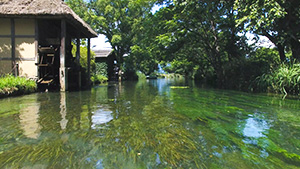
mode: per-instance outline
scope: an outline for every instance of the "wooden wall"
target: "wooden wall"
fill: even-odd
[[[37,78],[37,67],[35,66],[36,60],[37,51],[36,38],[36,24],[34,19],[14,19],[0,18],[1,27],[0,32],[0,74],[13,73],[18,72],[19,76],[22,76],[30,78]],[[18,71],[12,71],[16,64],[18,65]]]
[[[12,66],[12,62],[11,58],[12,56],[11,47],[12,49],[11,42],[11,20],[9,19],[4,19],[0,18],[1,27],[0,30],[0,74],[3,74],[10,73]]]

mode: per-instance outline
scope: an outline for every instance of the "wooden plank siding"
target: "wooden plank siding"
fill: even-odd
[[[12,72],[14,76],[17,76],[18,75],[18,71],[16,65],[16,61],[15,57],[16,59],[15,52],[16,54],[15,49],[16,51],[15,42],[15,21],[13,17],[11,20],[11,50],[12,66]]]

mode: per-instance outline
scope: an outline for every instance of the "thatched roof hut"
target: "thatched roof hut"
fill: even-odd
[[[117,80],[116,74],[119,73],[116,71],[120,69],[119,68],[116,63],[117,63],[116,57],[113,51],[113,49],[101,49],[99,50],[94,50],[95,56],[95,62],[98,63],[106,63],[107,65],[107,71],[108,79],[111,80]]]
[[[98,50],[94,50],[95,56],[95,58],[106,58],[111,54],[113,50],[111,49],[102,49]]]
[[[80,60],[80,39],[87,38],[88,42],[87,60],[88,64],[87,73],[89,77],[90,73],[90,38],[97,37],[97,33],[77,15],[72,10],[66,3],[61,0],[0,0],[0,21],[1,25],[0,30],[0,75],[10,73],[21,76],[37,79],[38,84],[44,84],[48,85],[53,84],[60,87],[62,91],[68,90],[68,86],[71,86],[71,83],[77,83],[80,88],[81,85]],[[72,43],[75,39],[77,48],[76,57],[72,55]]]
[[[85,38],[90,37],[88,38],[97,37],[97,33],[87,24],[67,5],[61,0],[0,0],[0,17],[28,17],[33,18],[31,17],[38,18],[64,18],[71,22],[75,27],[80,29],[82,34],[80,37]]]

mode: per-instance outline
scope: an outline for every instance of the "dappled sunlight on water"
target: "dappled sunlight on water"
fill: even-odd
[[[291,99],[282,100],[281,97],[199,88],[194,82],[184,81],[184,79],[160,79],[135,82],[111,83],[105,86],[98,86],[86,91],[59,93],[38,93],[20,97],[0,99],[0,168],[31,168],[35,167],[48,168],[295,168],[300,167],[300,113],[299,115],[300,101],[296,99]]]
[[[103,108],[99,107],[99,109],[94,112],[92,112],[93,116],[92,114],[92,124],[91,128],[94,129],[98,128],[97,127],[97,126],[101,126],[103,124],[110,122],[112,119],[113,121],[112,112],[112,111],[107,108]]]
[[[265,137],[266,136],[262,133],[265,131],[268,129],[269,129],[267,122],[264,120],[256,118],[254,118],[250,116],[246,121],[245,127],[243,131],[244,136],[249,137],[253,137],[257,138],[261,137]]]

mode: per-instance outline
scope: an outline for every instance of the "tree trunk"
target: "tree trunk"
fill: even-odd
[[[265,36],[276,46],[279,53],[281,62],[286,62],[287,60],[286,61],[286,56],[284,50],[284,46],[281,42],[280,44],[277,38],[271,35],[266,31],[264,30],[262,35]]]
[[[286,61],[286,56],[284,50],[284,48],[282,44],[276,44],[277,50],[278,50],[281,62],[286,62],[287,60]]]
[[[300,61],[300,43],[293,39],[291,41],[291,46],[293,59],[298,60],[296,61]]]
[[[118,81],[121,82],[122,80],[122,72],[121,68],[119,68],[118,75]]]

